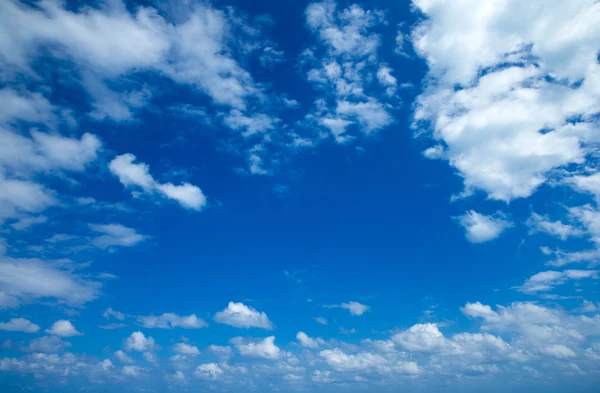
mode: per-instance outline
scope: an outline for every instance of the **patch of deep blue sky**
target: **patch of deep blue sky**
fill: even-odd
[[[230,301],[241,301],[266,313],[276,325],[277,340],[282,344],[293,340],[300,329],[318,337],[337,337],[340,326],[358,332],[343,338],[352,343],[421,321],[446,322],[445,332],[464,331],[472,326],[458,310],[467,302],[477,301],[493,305],[534,298],[511,289],[539,270],[548,258],[539,252],[540,245],[555,247],[554,241],[540,235],[530,236],[527,226],[519,224],[492,242],[477,245],[465,241],[464,231],[454,218],[471,209],[490,214],[500,209],[517,222],[524,222],[533,209],[540,214],[561,214],[563,206],[555,201],[585,202],[588,198],[562,187],[542,186],[532,197],[507,203],[487,199],[480,191],[468,199],[451,201],[450,196],[462,192],[463,181],[445,161],[431,161],[421,154],[432,143],[426,138],[415,138],[411,124],[414,99],[420,92],[427,65],[419,57],[395,55],[395,36],[399,25],[408,32],[416,19],[407,2],[369,1],[368,7],[385,10],[387,24],[373,29],[383,37],[378,54],[392,68],[399,83],[410,83],[414,86],[400,91],[402,104],[392,111],[394,123],[372,136],[342,146],[331,140],[303,152],[270,151],[281,162],[272,176],[251,176],[239,172],[246,164],[237,134],[221,125],[218,113],[224,109],[211,103],[209,97],[152,72],[135,72],[110,86],[116,91],[147,85],[154,95],[148,105],[136,112],[134,122],[97,121],[85,116],[90,109],[88,97],[72,80],[76,72],[69,63],[42,56],[35,67],[49,85],[48,98],[73,108],[80,130],[97,134],[104,143],[106,160],[129,151],[148,164],[157,180],[186,181],[201,187],[209,201],[209,208],[195,214],[167,201],[158,206],[146,200],[128,200],[129,211],[49,210],[51,224],[30,234],[6,233],[6,239],[20,256],[32,256],[36,253],[18,245],[38,242],[56,233],[84,233],[88,222],[118,222],[150,237],[140,245],[111,252],[83,251],[77,258],[94,261],[94,270],[110,272],[119,278],[106,281],[102,297],[90,303],[76,316],[77,328],[86,335],[71,339],[76,350],[102,358],[106,347],[118,348],[124,338],[124,330],[101,330],[102,312],[109,306],[132,316],[175,312],[182,315],[195,314],[207,320]],[[308,83],[298,65],[302,51],[316,43],[316,37],[306,28],[304,14],[308,2],[255,1],[217,2],[216,7],[232,6],[248,19],[270,15],[263,32],[284,52],[285,60],[268,68],[260,67],[256,58],[237,57],[257,81],[300,102],[300,108],[277,111],[284,124],[293,124],[304,116],[321,93]],[[87,174],[74,175],[77,185],[48,177],[43,180],[54,189],[113,203],[123,202],[130,194],[105,168],[93,167]],[[183,333],[201,348],[210,344],[224,345],[241,331],[222,325]],[[59,307],[31,304],[18,310],[41,326],[48,326],[62,314]],[[370,305],[368,317],[358,318],[341,309],[324,309],[323,304],[337,304],[351,300]],[[167,109],[181,103],[205,108],[209,119],[180,115]],[[151,335],[165,345],[174,341],[173,331],[156,329]],[[587,248],[585,239],[570,239],[559,244],[564,250]],[[330,320],[329,326],[316,325],[312,319],[322,316]],[[561,302],[566,309],[579,306],[579,299]],[[569,294],[574,289],[569,283],[555,292]],[[262,331],[250,330],[242,335],[264,337]],[[597,302],[600,298],[594,290],[586,297]]]

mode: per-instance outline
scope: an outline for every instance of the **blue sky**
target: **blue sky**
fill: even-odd
[[[600,353],[600,248],[600,175],[597,170],[600,99],[600,5],[595,1],[441,0],[338,2],[77,2],[7,0],[0,4],[0,382],[5,391],[148,391],[365,392],[596,391]]]

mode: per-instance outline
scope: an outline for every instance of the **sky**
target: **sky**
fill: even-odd
[[[596,392],[600,379],[600,171],[600,4],[595,0],[520,0],[304,1],[28,1],[0,1],[0,385],[3,392],[423,392]]]

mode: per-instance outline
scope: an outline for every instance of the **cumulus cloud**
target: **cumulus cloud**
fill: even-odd
[[[120,224],[90,224],[89,227],[95,232],[99,233],[100,235],[95,237],[91,240],[92,244],[97,247],[103,249],[114,247],[130,247],[135,245],[148,238],[147,236],[137,233],[135,229],[124,226]]]
[[[199,318],[194,314],[187,316],[179,316],[178,314],[170,313],[165,313],[159,316],[143,316],[137,317],[137,321],[145,328],[153,328],[170,329],[178,327],[189,329],[197,329],[209,326],[205,321]]]
[[[323,339],[319,338],[314,339],[308,336],[306,333],[302,332],[298,332],[296,336],[296,338],[303,347],[314,349],[325,343]]]
[[[229,302],[228,306],[222,311],[216,313],[213,319],[217,322],[240,328],[250,328],[255,327],[269,330],[274,328],[273,324],[264,312],[260,312],[241,303]]]
[[[458,217],[458,222],[466,229],[466,236],[469,241],[473,243],[480,243],[492,240],[500,236],[505,230],[513,226],[513,223],[503,218],[501,214],[497,214],[497,217],[483,215],[472,210],[467,212],[462,216]]]
[[[156,350],[158,347],[153,337],[146,337],[142,332],[138,331],[133,333],[126,339],[125,344],[125,349],[128,351],[147,352]]]
[[[323,350],[319,354],[335,371],[350,371],[376,369],[375,370],[388,366],[388,361],[380,355],[366,352],[362,352],[357,354],[348,354],[338,348]]]
[[[426,324],[416,324],[407,330],[392,336],[391,340],[403,349],[408,351],[425,352],[435,352],[444,348],[447,344],[446,340],[436,324],[428,323]]]
[[[124,352],[122,350],[118,350],[114,352],[114,356],[121,362],[126,364],[130,364],[135,362],[133,359]]]
[[[282,354],[281,349],[274,344],[275,338],[274,336],[270,336],[261,341],[248,341],[240,337],[237,337],[231,340],[231,342],[242,356],[247,357],[260,358],[270,360],[278,359]]]
[[[560,1],[537,1],[525,3],[513,0],[494,6],[475,1],[453,2],[414,0],[413,5],[426,17],[412,31],[412,42],[416,53],[427,61],[429,69],[427,79],[430,83],[418,98],[415,112],[416,128],[426,123],[432,126],[433,138],[445,145],[444,157],[462,176],[466,190],[481,189],[492,199],[508,201],[529,196],[552,175],[553,170],[573,164],[583,164],[588,152],[584,145],[595,142],[594,119],[600,108],[597,82],[600,71],[595,40],[600,31],[592,15],[597,15],[597,5],[592,1],[578,1],[566,10],[562,9]]]
[[[31,352],[48,353],[54,353],[61,352],[65,348],[70,347],[73,345],[66,341],[61,340],[58,336],[43,336],[30,341],[26,349]]]
[[[102,314],[104,318],[109,319],[112,317],[120,321],[122,321],[125,319],[125,315],[122,313],[118,311],[111,309],[113,308],[107,308],[103,314]]]
[[[184,343],[178,343],[173,346],[173,351],[179,354],[184,355],[193,355],[191,356],[199,355],[200,353],[199,349],[195,346]]]
[[[6,331],[10,331],[30,333],[35,333],[41,330],[39,326],[26,319],[22,318],[11,318],[8,322],[4,322],[0,323],[0,330]]]
[[[109,167],[110,171],[114,174],[125,187],[131,187],[140,188],[146,193],[157,193],[162,196],[176,201],[183,207],[194,210],[201,210],[207,203],[206,198],[199,188],[189,183],[184,183],[180,185],[175,185],[171,183],[159,183],[149,174],[149,165],[142,163],[136,163],[136,157],[132,154],[127,153],[116,157],[110,162]]]
[[[78,332],[71,322],[67,320],[58,320],[48,329],[45,331],[49,334],[55,335],[61,337],[66,337],[79,336],[83,333]]]
[[[194,372],[194,375],[199,378],[205,380],[215,380],[225,373],[217,364],[213,363],[208,363],[206,364],[202,364],[198,366]]]
[[[533,213],[532,214],[526,223],[531,229],[531,233],[539,232],[554,236],[564,241],[571,237],[583,236],[586,232],[581,229],[559,221],[551,221],[548,217]]]

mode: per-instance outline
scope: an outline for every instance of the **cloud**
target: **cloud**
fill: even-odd
[[[146,338],[146,337],[142,332],[138,331],[133,333],[126,339],[125,344],[125,350],[129,351],[146,352],[155,350],[158,348],[154,339],[155,338],[150,337]]]
[[[125,315],[122,313],[112,309],[113,308],[107,308],[103,314],[102,314],[104,318],[109,319],[112,317],[120,321],[122,321],[125,319]]]
[[[155,365],[158,364],[158,358],[155,353],[149,352],[144,352],[143,355],[143,357],[146,361]]]
[[[20,218],[15,222],[11,224],[11,227],[16,230],[21,231],[26,230],[35,225],[42,224],[47,221],[47,217],[43,216],[38,216],[36,217],[30,216]]]
[[[296,336],[296,338],[300,343],[303,347],[314,349],[325,343],[323,339],[319,338],[314,339],[308,336],[306,333],[302,332],[298,332]]]
[[[328,320],[326,318],[322,317],[318,317],[314,319],[316,320],[315,321],[320,324],[323,325],[328,325]]]
[[[443,335],[439,330],[436,324],[427,323],[425,324],[416,324],[407,330],[392,336],[391,340],[403,349],[408,351],[423,352],[436,352],[444,348],[447,344],[446,340]]]
[[[360,316],[364,314],[365,312],[369,311],[369,307],[360,303],[354,301],[350,301],[350,302],[343,303],[338,305],[332,304],[324,305],[325,308],[340,308],[345,309],[349,311],[351,315],[356,316]]]
[[[208,325],[205,321],[199,318],[194,314],[187,316],[182,316],[172,313],[165,313],[159,316],[143,316],[137,317],[137,321],[145,328],[153,328],[170,329],[178,327],[189,329],[197,329],[207,327]]]
[[[365,312],[369,311],[369,307],[360,303],[353,301],[346,303],[342,303],[340,306],[341,308],[346,309],[352,314],[350,315],[359,316],[363,315]]]
[[[149,166],[143,163],[135,163],[136,157],[130,153],[118,156],[111,161],[109,165],[110,170],[119,180],[125,187],[139,187],[146,193],[157,193],[165,197],[176,201],[185,208],[199,211],[207,204],[206,198],[199,188],[188,183],[184,183],[180,185],[174,185],[171,183],[160,183],[156,182],[149,172]]]
[[[221,323],[240,328],[250,328],[255,327],[270,330],[274,327],[272,323],[264,312],[260,312],[241,303],[229,302],[228,306],[222,311],[216,313],[214,317],[215,322]]]
[[[247,357],[260,358],[270,360],[277,360],[281,355],[281,349],[274,344],[275,338],[274,336],[270,336],[261,341],[252,342],[246,342],[242,337],[237,337],[230,340],[235,346],[238,351],[242,356]]]
[[[487,216],[471,210],[458,218],[459,223],[466,229],[466,236],[469,241],[473,243],[480,243],[492,240],[498,237],[507,229],[513,226],[511,222],[504,219],[501,214],[496,214],[500,217]]]
[[[139,366],[131,365],[127,366],[123,366],[122,369],[122,373],[127,376],[134,377],[139,377],[145,370],[145,369]]]
[[[330,132],[338,143],[347,143],[356,137],[350,133],[356,128],[368,135],[391,124],[393,119],[389,112],[391,105],[379,100],[380,90],[385,89],[390,97],[393,93],[397,81],[391,74],[391,68],[380,65],[377,58],[377,50],[380,44],[380,36],[372,31],[377,26],[384,23],[383,13],[376,10],[365,10],[356,4],[338,12],[334,1],[311,3],[306,10],[306,21],[309,28],[319,39],[319,46],[305,51],[304,63],[312,66],[306,74],[307,80],[313,84],[317,90],[324,92],[323,96],[315,101],[315,110],[307,117]],[[380,84],[375,84],[372,80],[375,73]]]
[[[33,258],[29,259],[0,256],[0,291],[2,304],[14,307],[23,302],[30,302],[36,300],[53,300],[59,303],[74,306],[80,306],[97,298],[100,293],[101,283],[78,271],[74,271],[67,265],[49,262]]]
[[[519,291],[532,294],[537,292],[548,291],[552,290],[556,286],[564,284],[569,280],[578,280],[586,278],[598,279],[598,270],[566,270],[561,272],[557,271],[546,271],[535,274],[525,281],[525,282],[522,286],[518,287]]]
[[[83,333],[78,332],[71,322],[67,320],[58,320],[48,329],[45,331],[49,334],[54,335],[61,337],[68,337],[79,336]]]
[[[130,247],[135,245],[148,238],[147,236],[137,233],[135,229],[129,228],[119,224],[90,224],[89,226],[93,231],[102,234],[92,239],[92,244],[98,248],[105,249],[118,246],[123,247]]]
[[[347,371],[368,370],[372,369],[376,370],[388,366],[388,361],[380,355],[364,352],[359,353],[355,355],[346,353],[338,348],[323,350],[319,354],[335,371]]]
[[[194,372],[194,375],[199,378],[205,380],[215,380],[225,373],[217,364],[213,363],[208,363],[206,364],[202,364],[198,366]]]
[[[184,343],[178,343],[173,346],[173,351],[179,354],[184,355],[190,355],[195,356],[200,354],[200,352],[197,347]]]
[[[584,163],[589,150],[584,146],[595,141],[594,124],[600,105],[596,82],[600,71],[597,61],[597,45],[594,41],[600,32],[600,28],[590,15],[596,15],[597,7],[593,1],[579,1],[567,10],[562,10],[560,1],[536,1],[530,4],[512,0],[498,7],[474,1],[452,2],[414,0],[413,5],[425,18],[412,30],[412,43],[417,54],[426,60],[429,69],[426,88],[416,101],[415,128],[431,127],[433,138],[445,145],[444,158],[463,178],[466,191],[483,190],[490,199],[506,201],[529,196],[550,178],[556,169]],[[464,21],[455,15],[469,15]]]
[[[223,346],[211,345],[208,347],[208,351],[222,358],[228,358],[232,356],[233,356],[233,352],[231,348],[228,346]]]
[[[122,350],[118,350],[114,352],[114,356],[121,362],[126,364],[130,364],[136,362],[124,352]]]
[[[550,221],[548,217],[533,213],[532,214],[526,223],[531,229],[532,233],[538,232],[545,233],[558,238],[564,241],[571,237],[583,236],[586,233],[580,229],[564,223],[560,221]]]
[[[56,353],[62,351],[64,348],[73,346],[68,342],[62,340],[56,336],[43,336],[30,341],[26,349],[31,352],[48,353]]]
[[[35,333],[41,330],[39,326],[26,319],[22,318],[13,318],[6,322],[0,323],[0,330],[6,331],[10,331],[30,333]]]

